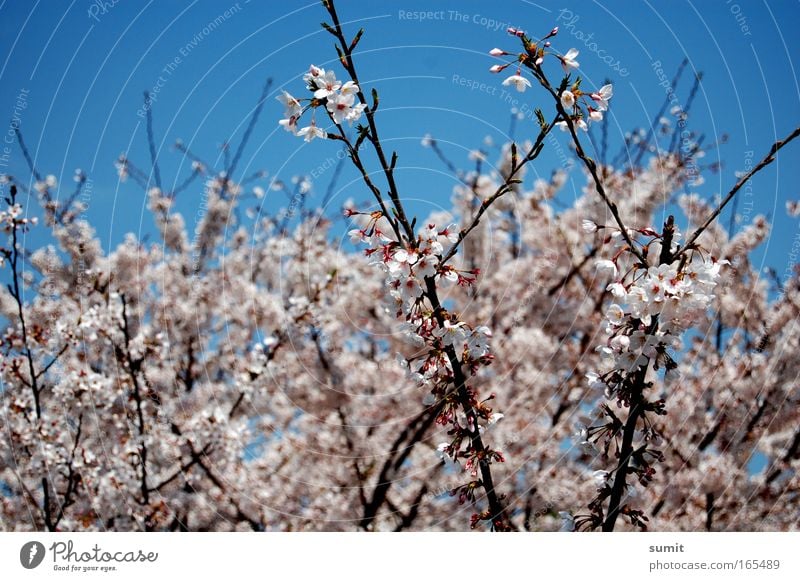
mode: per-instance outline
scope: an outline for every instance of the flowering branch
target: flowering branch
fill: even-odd
[[[387,273],[388,300],[396,309],[397,317],[404,320],[409,338],[418,346],[427,348],[422,365],[413,372],[407,359],[404,364],[420,384],[431,384],[431,399],[427,404],[441,403],[441,409],[435,418],[438,423],[451,426],[452,442],[443,444],[440,450],[452,460],[464,459],[472,475],[481,477],[469,484],[471,490],[479,486],[485,490],[489,509],[472,517],[473,528],[481,520],[490,521],[492,530],[510,530],[510,524],[500,496],[495,490],[490,464],[505,461],[501,453],[486,446],[482,440],[480,420],[490,425],[502,417],[485,404],[495,396],[479,402],[474,391],[467,386],[466,368],[474,375],[480,366],[491,363],[488,341],[490,331],[483,327],[472,329],[442,307],[436,283],[442,279],[468,287],[476,281],[478,270],[461,271],[445,264],[444,256],[452,256],[454,249],[447,255],[444,244],[454,245],[463,240],[452,225],[441,229],[430,223],[417,235],[403,208],[393,173],[397,155],[388,161],[380,141],[374,116],[378,103],[377,92],[373,90],[373,103],[370,108],[360,87],[352,53],[362,34],[347,42],[333,2],[323,0],[334,25],[322,24],[338,41],[336,48],[340,61],[351,79],[345,83],[338,81],[333,73],[312,65],[304,78],[313,94],[306,109],[297,98],[285,92],[279,98],[286,107],[285,118],[280,122],[287,130],[310,141],[315,138],[331,138],[343,141],[355,166],[382,209],[369,214],[348,210],[348,216],[363,216],[367,223],[349,233],[354,243],[364,242],[371,247],[364,252]],[[359,148],[365,140],[372,144],[387,182],[392,206],[388,211],[380,190],[372,181],[359,155]],[[317,127],[313,115],[310,126],[298,129],[297,122],[309,108],[314,110],[323,107],[339,134],[331,134]],[[343,122],[354,123],[363,113],[367,119],[367,126],[358,126],[358,138],[354,143],[344,131]],[[385,492],[375,498],[381,502],[367,504],[361,526],[367,526],[385,497]],[[543,125],[538,144],[526,157],[525,163],[539,154],[542,140],[553,124]],[[381,231],[381,222],[386,219],[397,237],[393,241]],[[506,192],[513,180],[509,179],[490,203]]]
[[[554,90],[545,76],[540,66],[534,65],[534,70],[540,81],[548,90],[554,98],[557,108],[569,132],[575,146],[576,154],[582,161],[592,177],[597,192],[610,211],[619,228],[620,232],[632,254],[638,259],[642,265],[648,264],[641,252],[636,246],[621,218],[617,205],[609,199],[602,181],[598,173],[596,161],[586,155],[576,131],[576,122],[570,114],[565,110],[564,100],[564,94],[571,92],[561,89],[561,96]]]
[[[413,227],[407,218],[400,199],[393,171],[396,159],[396,153],[393,154],[392,163],[388,162],[381,143],[375,121],[374,114],[378,106],[378,98],[377,91],[373,91],[373,101],[372,108],[368,105],[360,84],[352,57],[352,53],[364,32],[362,28],[350,43],[346,40],[333,0],[323,0],[323,5],[331,17],[333,27],[328,26],[324,27],[337,38],[340,44],[337,50],[340,61],[348,73],[352,81],[357,87],[356,94],[365,114],[369,127],[368,137],[374,148],[389,187],[389,195],[393,203],[397,219],[403,227],[406,235],[409,239],[413,238]]]
[[[41,421],[42,411],[40,396],[41,391],[38,382],[39,375],[35,370],[32,352],[30,346],[26,321],[24,313],[24,306],[20,283],[20,277],[18,271],[18,264],[20,256],[20,250],[18,240],[18,229],[27,225],[27,219],[17,219],[22,210],[16,201],[17,187],[13,184],[10,188],[9,210],[3,213],[3,218],[11,232],[11,249],[7,253],[10,257],[10,261],[12,273],[12,284],[11,293],[16,304],[24,349],[24,353],[28,366],[29,377],[28,382],[32,392],[37,420]]]
[[[600,470],[594,472],[598,495],[589,505],[591,514],[567,519],[573,526],[613,531],[619,514],[624,514],[632,524],[644,529],[647,518],[642,511],[622,504],[628,485],[626,479],[629,473],[635,473],[643,486],[647,486],[655,474],[654,463],[663,460],[663,453],[649,447],[661,437],[647,414],[662,415],[666,413],[664,399],[649,400],[644,393],[654,383],[647,380],[649,369],[666,368],[666,379],[674,375],[677,365],[667,351],[668,346],[676,347],[678,338],[708,307],[722,262],[704,255],[695,244],[696,239],[708,227],[747,180],[773,160],[774,153],[800,134],[800,128],[775,145],[765,159],[740,180],[719,206],[694,233],[682,249],[677,245],[678,233],[671,215],[660,234],[647,227],[631,231],[625,225],[616,204],[608,198],[595,161],[586,155],[575,128],[588,129],[586,118],[600,122],[614,92],[610,84],[589,95],[581,90],[581,78],[570,84],[570,70],[578,67],[578,50],[570,49],[564,56],[550,51],[550,39],[558,33],[557,27],[537,42],[521,30],[511,28],[507,31],[521,40],[524,52],[514,55],[514,61],[490,68],[495,74],[517,62],[517,72],[503,82],[522,92],[532,85],[520,72],[524,66],[552,96],[560,120],[556,123],[571,136],[576,152],[591,176],[597,192],[612,215],[627,246],[620,249],[612,260],[598,260],[598,269],[613,275],[608,288],[615,300],[606,313],[608,343],[598,349],[612,364],[604,374],[591,373],[587,375],[591,387],[604,389],[606,397],[616,399],[618,406],[629,408],[624,422],[605,403],[601,407],[602,415],[608,419],[607,423],[582,429],[583,444],[602,443],[606,456],[612,443],[616,448],[617,464],[612,472]],[[560,60],[566,75],[557,89],[549,82],[542,65],[548,54]],[[637,262],[621,276],[617,264],[627,250]],[[714,498],[707,495],[707,527],[713,522]],[[560,284],[551,288],[551,294],[566,283],[579,267],[572,268]],[[593,221],[584,220],[584,230],[594,232],[599,228]],[[640,247],[632,237],[635,232],[648,239]],[[489,54],[500,57],[512,54],[494,48]],[[640,423],[644,425],[640,442],[634,442]],[[699,83],[697,78],[690,99],[694,97]]]
[[[22,212],[22,207],[18,204],[16,199],[18,191],[16,185],[12,184],[9,190],[8,207],[7,211],[0,212],[0,222],[5,223],[4,229],[11,232],[11,250],[3,250],[4,258],[9,260],[12,272],[12,282],[9,289],[14,300],[19,320],[23,352],[27,363],[29,376],[27,380],[18,373],[20,380],[30,387],[33,398],[36,418],[36,429],[41,431],[43,420],[43,413],[41,401],[41,394],[42,388],[39,383],[40,374],[36,372],[24,310],[24,302],[20,282],[18,267],[20,256],[20,246],[18,240],[18,229],[27,229],[29,224],[37,222],[19,217]],[[56,523],[53,518],[50,493],[50,487],[46,474],[40,478],[43,496],[42,509],[45,526],[50,531],[56,530]],[[21,140],[21,134],[17,131],[17,137]],[[31,169],[33,163],[29,161]],[[25,159],[30,159],[28,154]]]
[[[580,52],[571,48],[564,56],[548,51],[551,45],[548,39],[558,35],[558,26],[537,43],[523,31],[512,28],[508,29],[509,34],[520,38],[524,51],[514,56],[520,67],[525,66],[539,82],[553,97],[560,120],[557,124],[564,130],[568,130],[575,145],[577,155],[584,164],[592,177],[596,190],[610,211],[631,251],[643,266],[648,264],[635,244],[622,221],[616,204],[609,199],[597,170],[597,163],[585,153],[576,132],[576,124],[586,131],[588,128],[580,104],[581,98],[588,95],[591,105],[586,103],[589,118],[593,121],[602,121],[603,115],[613,94],[613,90],[610,84],[590,94],[585,93],[580,89],[581,79],[569,86],[569,70],[579,67],[575,58]],[[545,57],[548,53],[556,56],[567,74],[558,89],[553,88],[542,67]],[[518,72],[504,81],[504,85],[514,85],[521,93],[532,84]],[[497,74],[513,63],[502,65],[496,65],[489,69]],[[512,54],[499,49],[494,49],[489,53],[493,56],[504,56]]]
[[[137,424],[139,439],[139,455],[140,489],[143,504],[149,504],[150,489],[148,485],[148,453],[145,418],[144,417],[142,392],[139,379],[139,371],[142,365],[142,360],[131,355],[131,334],[127,311],[127,301],[125,295],[121,293],[120,298],[122,306],[121,315],[122,321],[121,330],[123,334],[124,344],[123,348],[117,348],[118,353],[129,376],[133,387],[132,396],[135,401]]]

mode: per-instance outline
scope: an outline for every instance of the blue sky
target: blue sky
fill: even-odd
[[[703,71],[704,79],[692,109],[691,128],[706,134],[706,144],[728,134],[729,142],[707,156],[706,163],[722,158],[724,169],[695,190],[705,196],[727,192],[750,152],[759,160],[771,144],[800,123],[800,92],[794,65],[800,41],[792,26],[800,17],[798,1],[760,2],[530,2],[517,0],[486,2],[363,2],[339,1],[339,15],[352,35],[362,25],[366,30],[356,57],[363,86],[381,91],[379,122],[384,140],[399,153],[398,178],[403,193],[420,214],[448,205],[454,180],[420,140],[427,132],[435,136],[451,159],[466,168],[468,150],[480,147],[485,135],[501,143],[508,133],[510,104],[501,93],[500,78],[487,72],[494,60],[485,53],[494,46],[515,50],[518,44],[503,31],[509,24],[541,36],[558,24],[562,28],[553,45],[561,51],[578,47],[584,86],[599,86],[608,78],[616,87],[608,121],[612,152],[620,146],[625,130],[648,125],[666,97],[655,62],[670,76],[685,57],[690,61],[677,95],[685,102],[694,72]],[[40,170],[60,177],[62,197],[72,190],[71,175],[79,166],[93,178],[88,214],[105,246],[119,242],[126,231],[152,232],[141,190],[131,182],[119,184],[112,161],[123,151],[142,167],[149,168],[143,118],[139,114],[143,91],[158,89],[153,108],[161,168],[167,188],[187,175],[189,162],[171,147],[179,137],[200,156],[221,168],[220,144],[230,137],[236,145],[267,76],[274,78],[273,94],[283,88],[302,94],[301,76],[310,63],[336,68],[333,40],[318,24],[327,16],[317,2],[198,1],[190,2],[73,1],[3,2],[0,6],[0,43],[4,57],[0,69],[0,112],[9,120],[17,107],[22,129]],[[337,152],[335,142],[305,144],[276,127],[283,109],[270,95],[238,175],[262,169],[286,181],[294,174],[314,174],[315,201],[320,202],[333,171],[329,167]],[[798,145],[792,145],[755,181],[745,222],[760,212],[774,217],[775,230],[765,254],[765,261],[782,273],[789,261],[788,248],[800,229],[784,210],[786,199],[798,199]],[[348,197],[366,201],[367,194],[349,167],[342,175],[334,203]],[[534,89],[523,94],[517,106],[553,108],[546,95]],[[201,200],[199,186],[182,194],[179,207],[190,217]],[[15,147],[0,171],[25,176],[25,164]],[[561,162],[553,152],[541,157],[534,170],[546,177]],[[515,137],[535,134],[531,121],[520,121]],[[22,91],[25,108],[17,106]]]

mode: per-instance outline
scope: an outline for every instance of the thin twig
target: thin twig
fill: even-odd
[[[14,125],[14,130],[17,140],[30,171],[38,183],[39,182],[43,181],[41,176],[35,166],[29,151],[25,143],[21,132],[18,127]]]
[[[774,143],[765,157],[738,181],[721,202],[700,227],[698,227],[688,239],[683,248],[673,258],[677,258],[693,247],[698,238],[711,224],[721,213],[726,206],[734,197],[739,190],[755,175],[775,160],[775,154],[782,148],[800,135],[800,125],[785,138]]]
[[[473,220],[469,226],[459,232],[458,239],[451,247],[446,254],[442,257],[441,264],[444,264],[454,256],[463,241],[478,225],[483,215],[491,206],[496,201],[512,189],[514,184],[519,182],[516,177],[520,170],[528,163],[536,159],[542,150],[543,140],[553,128],[558,120],[559,116],[556,116],[549,124],[541,129],[536,141],[521,162],[516,160],[516,151],[512,152],[512,170],[495,192],[494,194],[483,200]]]
[[[640,148],[636,158],[633,163],[633,167],[638,167],[644,154],[648,148],[650,141],[655,133],[655,127],[663,116],[669,106],[673,101],[674,97],[674,93],[684,69],[688,63],[688,58],[684,58],[678,68],[671,82],[670,89],[667,93],[664,102],[651,123],[647,134],[644,140],[639,144]]]
[[[228,177],[232,177],[241,158],[244,149],[249,141],[254,128],[256,124],[272,84],[272,79],[268,77],[263,87],[261,95],[254,109],[241,141],[234,156],[226,170]]]
[[[400,201],[399,195],[393,172],[393,165],[388,162],[380,140],[375,119],[375,110],[377,106],[377,93],[373,92],[373,104],[371,108],[368,104],[356,71],[352,55],[353,43],[347,41],[344,35],[333,0],[323,0],[323,4],[329,13],[333,23],[333,30],[341,45],[342,56],[340,60],[354,82],[360,88],[357,95],[360,102],[366,106],[364,112],[368,122],[370,133],[369,140],[372,144],[377,156],[389,187],[389,195],[394,205],[394,209],[397,213],[396,218],[403,227],[409,240],[413,240],[414,236],[413,230]]]
[[[146,111],[146,130],[152,166],[152,172],[156,186],[161,190],[161,179],[156,150],[152,118],[152,104],[149,92],[144,92],[144,104]]]
[[[532,63],[526,63],[537,79],[548,91],[554,99],[556,107],[562,119],[566,121],[569,132],[575,145],[576,154],[586,167],[594,182],[596,191],[609,209],[617,224],[624,239],[628,245],[630,251],[639,261],[642,266],[647,267],[648,264],[641,251],[631,238],[626,227],[622,221],[619,211],[615,203],[611,201],[606,192],[602,180],[598,174],[596,162],[585,154],[572,119],[561,104],[560,96],[547,79],[541,67]]]

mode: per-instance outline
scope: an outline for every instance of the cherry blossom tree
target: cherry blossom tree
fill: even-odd
[[[191,174],[170,192],[163,187],[154,147],[149,171],[121,156],[117,172],[142,186],[160,239],[148,242],[132,234],[107,254],[83,214],[79,195],[87,177],[78,173],[74,193],[62,199],[56,178],[42,175],[17,137],[33,178],[3,177],[9,192],[0,219],[7,238],[0,250],[7,287],[0,292],[0,307],[6,326],[0,349],[3,436],[0,440],[0,516],[3,528],[15,530],[620,530],[795,530],[800,452],[796,351],[799,341],[800,273],[770,281],[749,259],[770,234],[767,219],[759,216],[737,232],[718,220],[745,184],[800,133],[798,128],[780,141],[717,202],[684,191],[692,185],[687,168],[704,148],[696,134],[690,148],[676,146],[675,130],[667,119],[656,132],[635,133],[615,161],[588,139],[614,102],[611,84],[586,89],[577,75],[577,49],[556,50],[557,27],[540,38],[509,28],[521,51],[494,48],[492,73],[511,72],[504,82],[537,103],[535,130],[521,141],[485,145],[470,156],[473,167],[460,171],[430,135],[423,142],[455,175],[451,210],[413,217],[394,174],[398,157],[380,141],[378,91],[364,94],[355,56],[362,33],[345,30],[332,0],[323,2],[338,57],[336,70],[309,66],[302,98],[281,90],[282,128],[318,148],[343,147],[370,201],[344,204],[345,228],[316,208],[305,208],[312,184],[300,175],[287,184],[262,174],[238,175],[239,161],[272,90],[267,82],[240,144],[219,168],[205,162],[180,142],[175,146],[192,164]],[[569,178],[560,170],[544,181],[528,175],[553,135],[569,142],[586,185],[569,207],[557,197]],[[174,202],[203,179],[204,212],[193,233]],[[262,198],[284,191],[290,206],[273,215],[263,212]],[[26,244],[32,228],[51,242],[35,249]],[[755,454],[766,459],[766,469],[755,474],[749,466]],[[152,107],[146,107],[150,144],[153,130]]]

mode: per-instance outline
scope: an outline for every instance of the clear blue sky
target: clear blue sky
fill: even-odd
[[[380,125],[384,139],[400,153],[398,176],[404,194],[421,200],[412,207],[423,214],[432,206],[447,206],[454,182],[430,151],[419,146],[422,135],[433,134],[456,163],[467,167],[467,150],[479,147],[486,134],[501,142],[509,128],[509,104],[499,97],[500,79],[486,70],[495,61],[485,53],[493,47],[516,49],[518,44],[503,31],[512,24],[539,36],[558,23],[562,29],[554,45],[563,51],[576,46],[586,85],[599,86],[607,77],[616,85],[609,130],[613,151],[619,147],[622,133],[635,126],[647,126],[666,95],[652,64],[659,60],[670,76],[685,56],[690,63],[678,92],[684,103],[693,71],[706,74],[692,110],[691,127],[706,134],[707,144],[728,133],[729,141],[705,160],[711,163],[718,152],[726,166],[719,175],[708,174],[698,192],[708,197],[728,190],[751,149],[758,160],[774,140],[800,124],[800,96],[794,61],[800,53],[796,24],[800,19],[798,1],[754,2],[713,1],[537,3],[517,0],[485,2],[373,2],[341,0],[339,14],[352,35],[362,25],[367,29],[359,47],[357,63],[364,86],[381,90]],[[128,231],[152,231],[151,220],[142,217],[145,197],[133,183],[118,184],[112,161],[123,151],[142,167],[149,167],[143,120],[138,114],[144,90],[159,88],[153,112],[164,181],[168,185],[188,174],[188,162],[170,147],[178,137],[205,159],[219,162],[219,143],[233,135],[236,144],[266,77],[274,78],[273,94],[282,88],[302,93],[301,76],[311,62],[335,68],[332,38],[318,26],[326,15],[319,3],[289,0],[283,2],[229,1],[153,2],[76,0],[72,2],[0,2],[0,103],[4,136],[19,93],[26,90],[20,124],[41,171],[58,175],[68,194],[74,169],[80,167],[93,178],[89,215],[106,247]],[[276,127],[283,108],[270,96],[238,175],[263,168],[285,180],[298,173],[309,174],[336,154],[335,143],[304,143]],[[792,145],[775,165],[754,181],[752,213],[771,214],[776,224],[765,259],[780,272],[786,269],[789,243],[798,233],[798,222],[785,216],[785,200],[798,198],[800,146]],[[369,198],[350,170],[345,170],[337,200]],[[182,194],[181,208],[188,217],[201,198],[199,186]],[[2,171],[25,176],[24,161],[15,147]],[[532,90],[522,96],[528,107],[553,107],[541,92]],[[535,169],[546,177],[559,163],[556,155],[546,155]],[[327,169],[314,183],[318,202],[333,172]],[[458,79],[488,83],[499,90],[468,90]],[[531,122],[521,123],[516,137],[534,133]],[[415,11],[434,12],[421,22]],[[607,56],[617,66],[608,66],[599,56]]]

